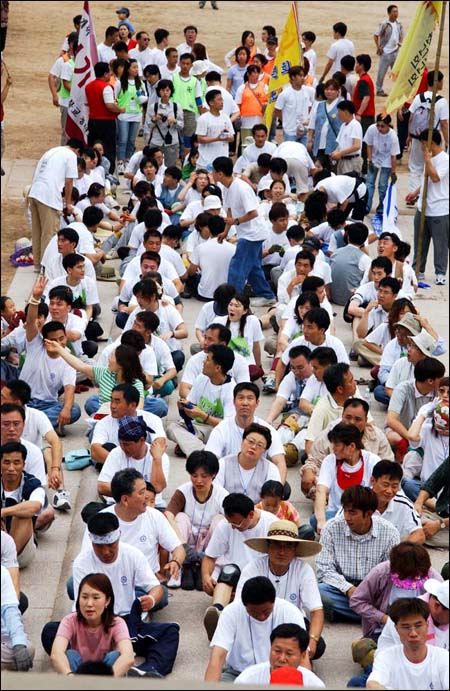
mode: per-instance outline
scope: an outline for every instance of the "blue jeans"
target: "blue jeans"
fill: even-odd
[[[90,397],[89,397],[85,403],[84,407],[86,412],[89,416],[93,415],[99,410],[100,406],[99,396],[98,395],[94,395]]]
[[[275,296],[266,279],[262,267],[262,249],[263,241],[250,241],[243,239],[239,239],[237,245],[235,253],[231,260],[229,267],[228,282],[234,286],[238,293],[242,293],[246,282],[250,284],[256,296],[274,300]]]
[[[80,654],[76,650],[67,649],[66,653],[70,666],[72,672],[76,673],[79,667],[83,661]],[[103,656],[103,662],[108,665],[112,667],[115,662],[120,656],[120,651],[112,651]]]
[[[403,490],[409,499],[413,502],[415,502],[418,496],[423,484],[422,480],[403,478],[401,484]]]
[[[43,411],[47,416],[54,427],[58,427],[58,417],[61,411],[64,407],[62,403],[53,401],[44,401],[32,398],[27,405],[30,407]],[[81,410],[78,404],[74,404],[71,409],[69,425],[74,423],[81,417]]]
[[[123,161],[132,157],[135,149],[135,142],[140,123],[138,122],[130,122],[117,119],[118,146],[117,159]]]
[[[316,533],[317,531],[317,520],[314,513],[310,516],[309,523]],[[325,513],[326,517],[326,521],[330,520],[335,517],[337,511],[328,510],[327,509]]]
[[[145,398],[144,403],[144,411],[149,412],[161,418],[166,416],[168,412],[168,404],[162,399],[150,395]]]
[[[388,406],[390,401],[390,397],[386,394],[385,387],[385,386],[381,384],[376,386],[373,393],[374,393],[374,397],[377,401],[386,406]]]
[[[170,396],[171,393],[175,390],[176,386],[176,383],[174,379],[165,382],[165,383],[159,391],[159,396],[162,398]],[[159,379],[160,377],[155,375],[154,379]],[[145,405],[144,408],[145,410]]]
[[[283,129],[283,141],[292,141],[296,142],[301,143],[306,146],[307,144],[307,138],[308,140],[307,134],[300,138],[297,137],[296,134],[290,134],[286,133]]]
[[[373,170],[368,169],[366,180],[366,184],[368,192],[367,206],[366,209],[369,214],[372,206],[375,189],[376,180],[379,172],[380,172],[378,187],[379,202],[376,208],[376,214],[383,214],[383,203],[388,188],[389,178],[392,172],[391,168],[386,168],[384,167],[380,168],[374,167]]]
[[[324,607],[326,603],[326,609],[332,609],[334,614],[338,615],[342,618],[351,620],[359,623],[361,621],[360,616],[351,609],[349,605],[349,600],[346,594],[343,593],[334,587],[324,583],[319,583],[319,589]]]

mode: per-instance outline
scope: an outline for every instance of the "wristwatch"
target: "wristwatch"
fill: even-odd
[[[239,218],[236,218],[234,222],[235,225],[239,226],[240,224]]]

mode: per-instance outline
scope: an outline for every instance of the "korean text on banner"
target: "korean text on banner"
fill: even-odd
[[[72,80],[66,128],[68,138],[75,137],[87,143],[89,113],[85,93],[86,85],[95,78],[94,65],[98,62],[94,28],[88,1],[84,2],[79,35],[78,46],[75,61],[74,75]]]

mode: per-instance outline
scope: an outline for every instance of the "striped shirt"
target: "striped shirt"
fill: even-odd
[[[99,388],[99,396],[100,404],[111,401],[111,396],[113,388],[118,385],[117,375],[109,370],[110,369],[104,367],[94,366],[93,371],[94,378]],[[141,380],[135,379],[133,382],[133,386],[137,389],[141,398],[145,397],[143,384]]]
[[[322,549],[316,560],[318,582],[328,584],[345,594],[353,586],[358,584],[365,578],[372,568],[381,562],[389,559],[390,549],[400,542],[400,536],[398,531],[391,523],[373,514],[371,527],[367,534],[360,535],[351,531],[343,517],[333,519],[326,524],[322,531],[320,541]]]

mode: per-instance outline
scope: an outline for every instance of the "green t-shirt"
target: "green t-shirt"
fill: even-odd
[[[109,370],[107,367],[93,366],[93,372],[94,378],[99,388],[99,399],[101,404],[111,401],[111,396],[113,388],[118,385],[117,375]],[[135,379],[133,382],[133,386],[137,389],[141,398],[145,398],[144,387],[141,380]]]

